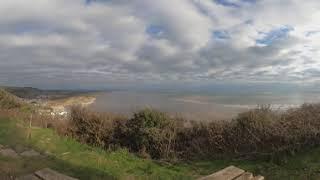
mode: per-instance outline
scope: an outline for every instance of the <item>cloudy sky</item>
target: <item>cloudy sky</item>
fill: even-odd
[[[166,84],[208,84],[217,82],[266,83],[308,83],[312,84],[320,82],[320,0],[160,0],[40,0],[0,0],[0,85],[16,85],[33,86],[47,88],[97,88],[135,85]]]

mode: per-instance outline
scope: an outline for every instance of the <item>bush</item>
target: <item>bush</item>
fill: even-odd
[[[145,153],[149,154],[153,158],[168,158],[170,154],[173,150],[172,151],[173,144],[172,142],[175,137],[174,128],[175,130],[174,124],[174,120],[164,113],[151,109],[145,109],[134,114],[133,118],[129,119],[126,124],[127,134],[126,141],[125,145],[135,152]]]
[[[69,124],[72,135],[82,142],[107,148],[114,147],[122,147],[127,148],[132,152],[138,153],[144,157],[150,157],[156,159],[171,159],[175,157],[184,159],[201,158],[233,157],[250,158],[265,157],[272,158],[276,157],[280,154],[293,154],[304,149],[320,145],[320,104],[305,104],[299,108],[291,109],[284,112],[273,111],[269,106],[264,106],[239,114],[236,118],[231,121],[191,122],[187,126],[184,120],[173,118],[165,113],[151,109],[147,109],[134,113],[133,118],[125,118],[117,116],[104,115],[99,113],[94,113],[82,108],[73,108],[71,111],[70,124]]]
[[[20,108],[22,107],[22,103],[18,98],[13,95],[9,93],[4,90],[0,89],[0,108],[5,109],[9,109]]]
[[[269,106],[263,106],[256,109],[240,114],[234,121],[229,131],[231,132],[226,135],[227,138],[228,146],[230,153],[244,155],[253,155],[256,153],[260,153],[262,154],[270,152],[270,148],[275,148],[276,141],[281,139],[278,133],[281,127],[277,124],[282,116],[276,112],[272,111]]]
[[[107,148],[122,147],[128,148],[131,152],[135,152],[145,157],[151,157],[156,159],[163,158],[168,158],[174,156],[174,143],[176,132],[176,121],[170,117],[165,113],[150,109],[146,109],[135,113],[133,117],[129,119],[117,116],[104,115],[100,113],[95,113],[80,107],[73,107],[71,110],[69,128],[70,134],[81,142],[93,145]]]
[[[273,110],[268,106],[260,107],[238,115],[238,117],[231,121],[220,122],[200,123],[194,122],[192,126],[184,129],[178,133],[176,148],[184,158],[196,157],[205,158],[215,158],[219,156],[240,157],[247,158],[268,157],[272,158],[281,154],[293,154],[304,149],[320,145],[320,105],[312,104],[306,104],[298,108],[289,110],[285,112],[278,112]]]
[[[81,107],[72,107],[71,109],[70,118],[70,122],[69,127],[71,135],[80,141],[84,143],[90,144],[92,145],[105,147],[109,145],[112,141],[113,127],[112,120],[113,119],[108,116],[88,111],[88,110]]]
[[[196,158],[204,158],[216,156],[220,154],[226,153],[227,146],[226,142],[225,133],[227,133],[229,128],[228,127],[229,123],[224,122],[220,121],[218,122],[207,123],[197,122],[192,122],[192,125],[189,127],[180,128],[178,132],[177,131],[176,148],[177,154],[181,157],[185,159]]]

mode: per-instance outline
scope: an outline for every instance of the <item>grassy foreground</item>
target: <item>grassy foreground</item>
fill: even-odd
[[[72,139],[59,137],[51,129],[31,128],[31,137],[27,138],[30,129],[21,128],[24,126],[19,121],[0,118],[0,143],[12,147],[17,151],[22,151],[25,149],[32,148],[38,151],[50,155],[47,157],[43,157],[35,159],[31,161],[27,158],[16,159],[0,158],[0,174],[3,174],[17,176],[33,172],[34,171],[45,167],[49,167],[65,174],[82,179],[125,179],[129,178],[150,179],[191,179],[192,175],[187,173],[185,170],[173,169],[169,166],[165,167],[158,164],[150,160],[141,159],[123,150],[112,152],[107,152],[97,148],[93,148],[79,143]]]
[[[320,179],[320,148],[313,149],[312,151],[298,154],[293,157],[284,158],[281,162],[275,164],[271,162],[258,161],[230,160],[217,160],[207,161],[187,162],[176,164],[160,163],[160,162],[139,158],[125,150],[121,150],[110,152],[80,144],[75,140],[59,136],[53,131],[49,129],[35,128],[29,129],[19,120],[4,118],[0,118],[0,144],[9,146],[19,152],[31,148],[50,155],[34,158],[27,158],[11,159],[0,156],[0,174],[7,177],[15,177],[33,172],[42,168],[49,167],[65,174],[82,179],[194,179],[203,175],[209,174],[228,165],[232,164],[244,169],[255,173],[264,175],[268,179]],[[32,136],[27,138],[30,131]]]

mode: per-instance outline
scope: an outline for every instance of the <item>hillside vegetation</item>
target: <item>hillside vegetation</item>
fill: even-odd
[[[36,158],[25,158],[17,159],[7,158],[0,156],[0,178],[4,177],[18,177],[22,175],[28,174],[37,170],[48,167],[68,175],[84,180],[129,179],[194,179],[209,174],[232,164],[236,166],[251,172],[264,175],[268,180],[277,179],[281,180],[286,179],[298,180],[303,179],[319,179],[320,155],[320,148],[313,148],[302,153],[298,153],[293,156],[284,157],[281,162],[267,161],[262,159],[256,160],[233,159],[228,157],[209,160],[200,160],[173,162],[154,161],[152,160],[138,157],[124,149],[107,150],[82,144],[69,137],[60,136],[51,129],[34,127],[30,129],[19,117],[18,119],[10,118],[14,115],[7,114],[7,115],[0,114],[0,144],[9,146],[20,152],[24,149],[31,148],[48,155]],[[27,135],[31,132],[31,137]]]
[[[290,155],[320,145],[320,104],[305,104],[298,108],[288,110],[284,112],[273,111],[270,107],[260,107],[241,114],[236,118],[231,121],[215,121],[207,123],[202,122],[192,122],[187,124],[184,120],[177,118],[173,118],[165,113],[151,109],[147,109],[136,112],[132,118],[124,118],[91,112],[86,109],[77,107],[72,109],[70,119],[66,126],[68,130],[66,132],[81,142],[108,149],[115,147],[123,147],[144,157],[150,157],[154,159],[213,159],[221,157],[230,157],[246,159],[264,158],[277,160],[278,157]]]
[[[170,116],[165,113],[152,109],[145,109],[137,112],[131,117],[124,117],[107,113],[96,113],[80,107],[73,107],[69,118],[63,121],[56,117],[35,114],[31,115],[32,111],[23,111],[24,103],[16,97],[4,91],[1,91],[0,102],[0,142],[12,146],[21,145],[31,147],[50,155],[51,159],[42,159],[45,165],[82,179],[132,178],[137,179],[191,179],[208,174],[231,164],[238,166],[248,171],[263,175],[269,179],[320,179],[318,171],[320,159],[320,104],[305,104],[298,108],[290,109],[284,112],[275,111],[266,106],[260,107],[241,114],[231,121],[218,121],[206,123],[194,122],[188,122],[180,118]],[[12,162],[17,174],[24,172],[19,170],[22,166],[20,161],[4,160],[0,157],[0,167],[6,167],[8,161]],[[31,166],[30,171],[43,166],[28,161],[27,164]],[[74,167],[82,168],[90,174],[79,173],[79,169]],[[61,163],[66,165],[61,169]],[[13,131],[21,133],[8,133]]]
[[[29,99],[43,99],[50,100],[61,99],[78,95],[86,94],[89,92],[87,91],[82,91],[62,90],[43,90],[35,88],[29,87],[0,87],[1,90],[1,88],[4,90],[15,95],[16,96],[20,98]]]
[[[162,165],[147,159],[141,159],[130,153],[124,149],[120,149],[115,151],[104,151],[101,149],[88,146],[80,143],[70,138],[58,136],[55,132],[49,129],[29,128],[27,124],[19,120],[0,116],[0,144],[9,146],[19,152],[32,148],[46,156],[31,158],[25,158],[13,159],[0,156],[0,179],[4,177],[17,177],[31,173],[40,169],[48,167],[70,176],[85,180],[128,179],[192,179],[197,176],[195,172],[187,172],[188,168],[167,166]]]
[[[2,89],[0,89],[0,108],[4,109],[8,109],[21,108],[23,105],[23,103],[15,96]]]

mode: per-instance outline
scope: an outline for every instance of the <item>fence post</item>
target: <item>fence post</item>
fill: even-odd
[[[28,139],[31,139],[32,127],[32,122],[33,114],[31,113],[29,120],[29,128],[28,135]]]

